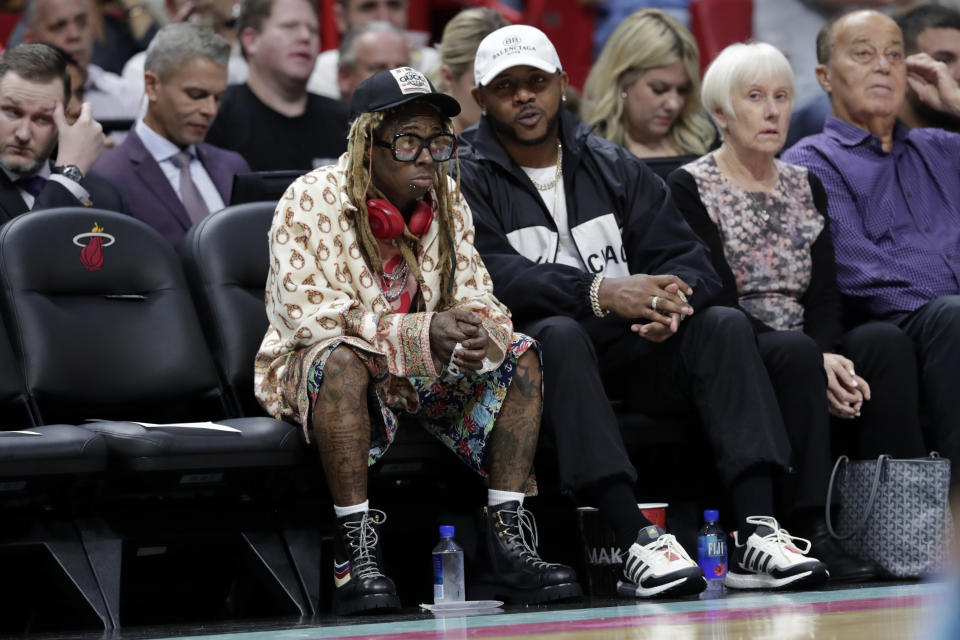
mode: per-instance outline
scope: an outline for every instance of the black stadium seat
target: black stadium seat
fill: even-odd
[[[262,415],[263,411],[253,394],[253,361],[268,326],[264,305],[264,294],[269,265],[269,230],[276,202],[253,202],[228,207],[201,220],[189,230],[179,249],[191,290],[215,358],[228,387],[242,415]],[[401,428],[397,441],[380,462],[371,470],[374,476],[391,482],[412,476],[442,476],[459,463],[435,439],[419,428]]]
[[[270,202],[272,206],[279,201],[289,186],[298,178],[303,175],[303,171],[295,170],[276,170],[240,173],[234,177],[230,200],[233,205],[261,202]]]
[[[269,265],[268,234],[276,202],[255,202],[228,207],[206,217],[191,228],[178,248],[208,341],[231,396],[241,415],[262,415],[263,411],[253,395],[253,361],[268,326],[264,305],[264,294]],[[458,482],[470,474],[438,441],[414,425],[403,425],[394,444],[381,461],[371,469],[371,483],[376,486],[374,493],[416,481],[435,488],[437,482]],[[320,574],[311,570],[315,561],[315,532],[327,524],[323,517],[307,522],[291,516],[285,530],[291,553],[297,558],[303,586],[313,603],[318,603]],[[300,505],[291,512],[328,513],[329,505],[316,506],[317,495],[327,497],[318,461],[312,460],[313,469],[305,470],[309,488],[304,491]]]
[[[264,298],[269,262],[269,232],[276,201],[262,201],[230,206],[199,221],[190,229],[178,248],[190,288],[208,341],[237,415],[252,416],[265,415],[254,395],[253,370],[254,359],[268,326]],[[298,496],[284,512],[284,534],[298,570],[301,584],[312,607],[320,607],[321,575],[318,531],[326,524],[320,514],[326,513],[330,507],[317,498],[326,494],[325,483],[314,455],[310,451],[309,460],[302,470],[302,485]]]
[[[204,218],[191,228],[178,248],[207,339],[238,415],[263,415],[263,411],[253,394],[253,361],[268,325],[264,304],[264,294],[269,262],[268,232],[275,206],[275,202],[255,202],[225,208]]]
[[[16,354],[25,374],[27,389],[41,423],[135,419],[149,423],[222,419],[227,411],[224,395],[175,252],[156,231],[131,217],[108,211],[66,208],[38,212],[15,219],[0,231],[0,277],[4,286],[3,308]],[[218,446],[232,459],[231,465],[270,466],[295,464],[300,454],[296,428],[276,420],[225,421],[243,432],[239,438],[194,435],[187,439],[143,435],[150,430],[129,423],[112,427],[110,422],[90,423],[106,436],[112,452],[135,457],[122,463],[133,468],[149,463],[151,470],[163,462],[142,460],[171,454],[178,457],[195,450],[217,464]],[[82,254],[96,241],[101,254],[94,259]],[[247,461],[235,458],[242,451],[251,454]],[[95,270],[87,265],[93,259]]]
[[[75,426],[65,425],[36,426],[32,416],[21,375],[10,348],[6,332],[0,322],[0,482],[0,563],[5,568],[0,577],[0,635],[23,633],[35,629],[32,620],[53,618],[45,600],[28,596],[32,590],[54,591],[52,583],[66,579],[74,588],[72,598],[82,611],[72,619],[72,624],[83,625],[84,618],[107,629],[110,625],[109,615],[74,523],[75,512],[90,500],[96,478],[106,469],[106,446],[101,435]],[[52,559],[53,574],[39,570],[43,562],[23,565],[17,570],[15,561],[29,556],[31,549],[40,551]],[[71,625],[71,617],[60,615],[60,619]]]
[[[0,280],[3,286],[2,309],[34,412],[41,422],[81,423],[104,438],[113,475],[101,507],[102,520],[92,519],[82,530],[115,624],[119,624],[120,570],[123,541],[162,538],[163,528],[209,531],[227,523],[239,528],[225,534],[244,534],[244,541],[277,581],[279,599],[304,614],[309,612],[277,530],[270,530],[269,518],[251,508],[248,493],[260,490],[263,483],[276,482],[300,462],[303,447],[298,427],[268,418],[223,419],[233,413],[222,388],[174,249],[155,231],[132,217],[95,209],[63,208],[18,217],[0,229]],[[213,420],[229,429],[146,426],[142,423],[194,422]],[[181,497],[176,512],[167,512],[148,498],[172,493]],[[153,530],[138,529],[137,516],[149,518]],[[184,505],[198,504],[196,511],[182,510]]]

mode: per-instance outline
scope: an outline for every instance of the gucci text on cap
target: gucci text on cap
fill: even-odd
[[[431,88],[425,76],[415,69],[408,67],[403,67],[389,70],[395,79],[401,92],[405,95],[413,93],[431,93]]]

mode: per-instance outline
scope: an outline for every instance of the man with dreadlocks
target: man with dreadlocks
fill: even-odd
[[[472,243],[474,232],[470,210],[446,170],[457,146],[450,118],[461,110],[455,99],[437,92],[420,72],[406,67],[377,73],[357,86],[350,106],[354,114],[346,152],[336,165],[319,168],[295,181],[278,204],[270,232],[271,266],[266,289],[266,308],[271,323],[256,360],[256,396],[271,415],[297,420],[318,449],[336,511],[333,608],[339,615],[400,606],[393,582],[382,573],[378,532],[386,514],[368,507],[366,468],[385,452],[397,430],[397,412],[408,412],[489,481],[477,575],[470,595],[527,603],[577,596],[582,593],[571,568],[542,561],[536,551],[535,523],[522,504],[539,432],[541,405],[541,371],[534,340],[514,332],[508,310],[493,296],[490,278]]]

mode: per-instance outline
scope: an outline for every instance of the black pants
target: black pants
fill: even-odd
[[[892,324],[883,322],[870,322],[848,332],[843,336],[839,351],[854,362],[857,372],[870,385],[872,399],[864,404],[859,418],[851,420],[833,419],[833,429],[838,447],[834,450],[834,455],[845,454],[853,458],[870,459],[885,453],[900,458],[920,457],[926,452],[920,425],[920,399],[918,365],[911,338],[906,332]]]
[[[629,322],[618,318],[590,319],[581,323],[566,317],[550,317],[516,327],[539,340],[543,346],[545,398],[544,423],[554,436],[562,490],[578,491],[615,478],[636,482],[636,473],[626,453],[615,416],[605,395],[604,376],[628,380],[632,395],[653,414],[668,414],[679,407],[696,410],[716,458],[721,478],[728,483],[758,464],[786,468],[789,460],[789,444],[774,392],[760,357],[752,327],[742,312],[722,306],[701,310],[682,324],[679,333],[661,344],[652,343],[629,331]]]
[[[543,427],[550,432],[555,442],[561,490],[566,493],[581,491],[612,480],[624,481],[632,485],[637,481],[637,473],[629,459],[621,437],[617,420],[609,402],[599,370],[597,354],[589,335],[580,323],[566,316],[552,316],[516,327],[519,331],[537,339],[541,344],[544,392]]]
[[[831,418],[827,410],[826,377],[821,350],[811,337],[797,331],[762,332],[758,337],[760,352],[775,390],[790,441],[794,471],[790,488],[790,506],[796,508],[823,507],[834,454],[842,452],[854,458],[872,458],[884,453],[900,457],[922,456],[923,444],[920,431],[915,361],[909,337],[895,326],[885,323],[870,323],[854,329],[843,336],[840,351],[854,363],[857,373],[871,385],[871,401],[864,403],[860,417],[852,419]],[[831,427],[834,432],[840,450],[832,452]]]
[[[816,342],[804,333],[796,331],[772,331],[757,335],[759,350],[775,392],[792,451],[791,461],[794,472],[791,476],[788,489],[790,506],[797,508],[822,506],[825,500],[831,460],[829,419],[826,394],[826,379],[822,353]]]
[[[919,367],[921,394],[932,424],[931,443],[943,456],[950,459],[954,483],[960,476],[960,393],[960,296],[952,295],[935,299],[914,312],[899,325],[912,339]]]

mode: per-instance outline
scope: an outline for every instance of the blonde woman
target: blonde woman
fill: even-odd
[[[497,11],[487,8],[471,8],[462,11],[452,18],[445,27],[439,47],[442,65],[435,75],[440,90],[454,97],[461,106],[461,113],[453,119],[455,130],[458,133],[478,122],[482,114],[471,94],[474,84],[474,61],[480,41],[490,33],[509,24]]]
[[[679,22],[661,10],[647,9],[632,14],[619,25],[607,42],[587,78],[582,109],[585,121],[596,125],[595,133],[624,147],[640,158],[665,157],[707,153],[717,134],[700,105],[699,52],[692,34]]]

